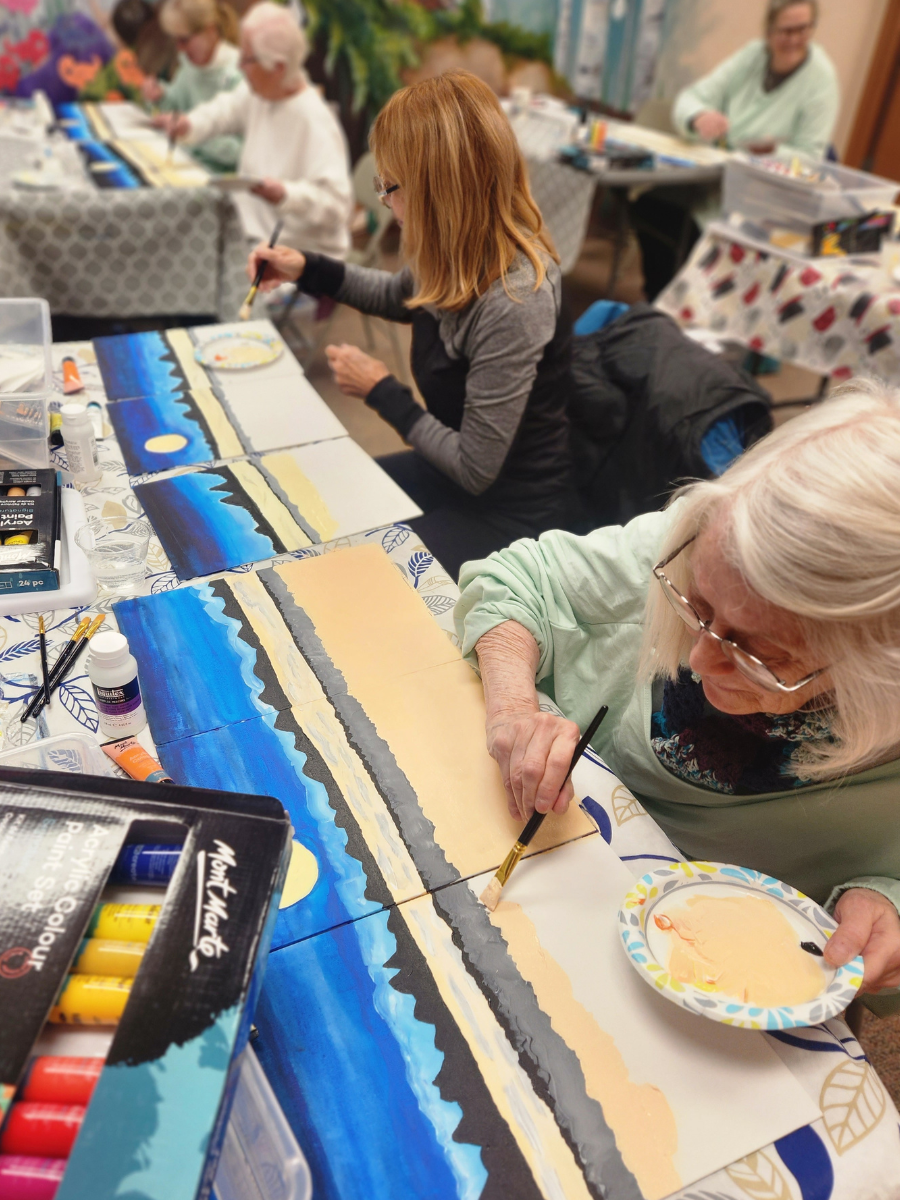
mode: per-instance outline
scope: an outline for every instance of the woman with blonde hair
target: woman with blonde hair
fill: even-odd
[[[455,577],[463,560],[490,552],[521,536],[533,536],[565,521],[569,483],[568,429],[565,413],[569,360],[569,326],[562,313],[558,260],[529,189],[525,165],[508,121],[489,87],[466,71],[451,71],[397,92],[375,120],[370,139],[379,174],[375,187],[402,227],[402,247],[408,265],[396,274],[337,263],[323,256],[261,246],[251,255],[247,272],[252,276],[263,259],[269,264],[263,288],[294,279],[302,291],[327,295],[367,313],[412,325],[411,366],[427,408],[381,363],[347,344],[326,349],[336,380],[345,393],[365,399],[414,449],[378,460],[426,513],[412,524],[430,550]]]
[[[239,66],[238,23],[235,12],[226,0],[164,0],[160,12],[160,26],[173,40],[179,53],[178,70],[172,83],[149,78],[141,87],[146,101],[158,104],[163,112],[186,112],[224,92],[230,91],[240,84],[243,77]],[[196,156],[215,169],[232,171],[237,164],[241,147],[241,139],[233,135],[222,135],[211,138],[194,148]]]
[[[602,701],[611,709],[592,745],[688,858],[737,863],[783,879],[832,909],[841,926],[826,948],[828,962],[840,964],[863,952],[867,993],[900,985],[900,440],[900,394],[857,383],[757,443],[719,479],[684,487],[668,509],[581,537],[552,532],[537,542],[525,541],[463,570],[456,620],[464,651],[480,668],[486,696],[488,745],[503,774],[511,812],[525,819],[533,810],[564,812],[573,793],[564,776],[578,735]],[[900,996],[866,1000],[877,1012],[900,1008]],[[538,711],[540,691],[552,697],[565,717]]]

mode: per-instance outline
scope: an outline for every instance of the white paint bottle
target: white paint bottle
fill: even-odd
[[[90,414],[85,406],[73,403],[64,405],[59,409],[62,420],[61,431],[64,443],[69,471],[76,483],[89,483],[98,481],[103,475],[99,463],[95,436]]]
[[[92,686],[98,711],[100,730],[108,737],[116,739],[136,734],[146,726],[146,715],[142,700],[136,659],[130,652],[127,640],[121,633],[109,631],[97,633],[90,642],[87,670]]]

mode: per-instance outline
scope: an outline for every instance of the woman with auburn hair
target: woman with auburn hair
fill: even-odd
[[[412,325],[411,366],[427,408],[383,364],[348,344],[326,348],[337,383],[346,394],[360,397],[394,427],[414,449],[377,460],[426,513],[410,523],[444,567],[456,577],[462,562],[563,523],[567,508],[570,470],[566,408],[570,345],[570,326],[562,314],[558,260],[528,185],[525,166],[513,132],[492,91],[472,74],[458,69],[397,92],[375,120],[370,139],[379,175],[375,186],[401,226],[406,267],[396,274],[340,263],[320,255],[261,245],[249,256],[248,275],[267,262],[263,289],[294,279],[302,291],[332,297],[363,312]]]
[[[840,924],[824,953],[833,966],[864,954],[864,992],[894,991],[865,1002],[876,1011],[900,1011],[900,492],[900,393],[857,382],[755,444],[718,479],[684,487],[668,509],[580,537],[560,532],[517,544],[463,570],[456,620],[464,654],[480,667],[486,698],[488,747],[500,766],[512,813],[525,820],[534,810],[564,812],[573,793],[566,774],[576,740],[602,701],[610,708],[592,745],[687,858],[735,863],[787,881],[832,910]],[[539,711],[541,695],[551,696],[564,716]]]

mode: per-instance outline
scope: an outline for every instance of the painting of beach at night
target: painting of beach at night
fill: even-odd
[[[634,972],[618,944],[616,909],[635,879],[609,846],[609,818],[618,781],[600,765],[582,760],[574,781],[584,803],[545,823],[493,914],[477,898],[521,829],[507,811],[502,780],[484,744],[484,705],[481,684],[375,537],[371,544],[301,557],[275,566],[118,604],[114,613],[142,666],[142,689],[160,761],[178,783],[262,792],[282,800],[295,827],[292,865],[255,1020],[260,1032],[255,1047],[313,1170],[314,1194],[324,1200],[394,1200],[398,1197],[658,1200],[815,1119],[819,1110],[760,1034],[696,1018],[661,997]]]
[[[135,491],[180,580],[189,580],[413,517],[421,511],[369,456],[349,438],[345,437],[154,480],[135,486]]]
[[[228,371],[208,370],[196,358],[197,351],[221,343],[227,350],[236,337],[231,326],[200,327],[206,342],[190,330],[143,333],[95,340],[95,347],[108,398],[108,416],[114,428],[128,472],[136,476],[347,436],[345,428],[309,383],[293,356],[283,351],[268,322],[256,322],[250,334],[265,338],[264,346],[275,345],[279,357],[259,368]]]
[[[265,398],[268,383],[275,379],[298,379],[303,377],[302,369],[268,320],[262,320],[159,331],[148,331],[96,338],[93,343],[107,399],[111,402],[212,387],[240,376],[254,381],[260,398]],[[229,351],[245,344],[248,340],[257,343],[259,361]],[[236,369],[227,369],[230,361]]]

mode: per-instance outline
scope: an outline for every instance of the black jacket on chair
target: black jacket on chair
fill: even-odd
[[[575,476],[580,503],[579,530],[626,522],[637,514],[659,509],[680,481],[713,476],[700,451],[703,437],[719,419],[735,418],[747,447],[771,430],[770,396],[749,376],[689,338],[670,317],[646,304],[639,304],[599,332],[573,338],[573,388],[569,403]]]

